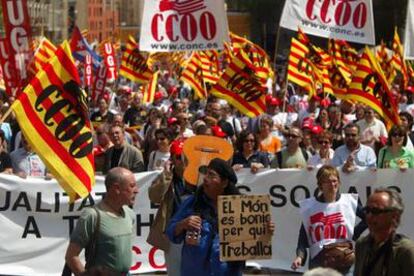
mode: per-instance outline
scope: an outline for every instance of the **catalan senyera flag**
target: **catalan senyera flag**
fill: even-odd
[[[392,56],[391,59],[388,55],[388,53],[389,49],[388,49],[383,41],[382,40],[380,46],[377,50],[376,53],[376,57],[387,79],[388,83],[392,83],[394,80],[397,74],[395,69],[392,63]]]
[[[40,41],[40,42],[37,49],[34,54],[34,56],[32,64],[32,68],[31,68],[34,73],[35,74],[40,71],[54,54],[56,50],[56,46],[45,37],[43,37]]]
[[[247,54],[241,49],[238,54],[234,56],[231,62],[227,67],[225,71],[221,76],[220,80],[212,87],[211,93],[217,97],[225,99],[229,103],[237,108],[242,113],[250,117],[255,117],[265,112],[266,107],[265,104],[265,96],[267,92],[267,87],[261,82],[260,77],[256,75],[256,68],[250,60]]]
[[[316,94],[316,86],[315,79],[311,62],[307,57],[310,51],[308,47],[304,44],[295,38],[292,38],[287,71],[287,80],[292,82],[303,88],[311,95]]]
[[[397,28],[395,28],[394,36],[392,46],[393,53],[392,60],[392,64],[394,68],[402,74],[403,82],[403,90],[408,84],[409,78],[405,61],[404,60],[404,54],[403,56],[404,51],[397,30]]]
[[[196,97],[202,99],[207,97],[207,92],[205,88],[205,81],[203,75],[202,61],[198,52],[193,52],[193,53],[185,68],[183,70],[180,79],[181,80],[189,85],[193,88]]]
[[[152,70],[149,67],[147,63],[147,58],[143,57],[138,49],[138,45],[132,36],[129,36],[128,40],[126,44],[126,49],[123,54],[121,61],[121,65],[119,70],[119,74],[132,81],[139,83],[147,83],[151,78],[153,74]]]
[[[199,51],[198,54],[200,58],[203,72],[203,77],[204,81],[209,83],[213,83],[213,84],[217,82],[220,76],[219,65],[219,61],[218,59],[219,55],[217,51],[213,50],[209,50],[205,51]]]
[[[362,56],[357,65],[357,69],[353,76],[351,84],[349,86],[347,94],[348,99],[364,103],[374,109],[384,120],[388,128],[395,124],[399,124],[398,109],[398,104],[392,94],[385,76],[373,53],[366,47]]]
[[[22,131],[31,146],[40,157],[65,191],[66,191],[72,203],[78,197],[86,197],[92,189],[95,180],[94,163],[92,152],[93,146],[91,128],[86,101],[86,94],[81,91],[79,86],[80,82],[77,70],[74,64],[69,44],[65,41],[56,51],[48,64],[39,71],[27,86],[11,107],[15,114]]]
[[[147,85],[146,84],[143,88],[143,103],[151,103],[154,101],[154,97],[157,90],[158,84],[159,71],[155,72],[157,73],[154,73]]]

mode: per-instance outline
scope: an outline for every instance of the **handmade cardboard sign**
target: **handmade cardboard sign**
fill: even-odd
[[[232,196],[219,196],[218,203],[219,232],[220,242],[220,261],[232,261],[256,259],[270,259],[272,255],[271,238],[271,234],[269,231],[268,224],[271,220],[270,206],[270,197],[267,195],[236,195]]]

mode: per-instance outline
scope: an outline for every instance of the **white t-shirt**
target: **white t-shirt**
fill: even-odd
[[[157,150],[152,152],[151,153],[149,157],[148,167],[148,171],[159,170],[164,168],[164,166],[165,162],[169,160],[170,156],[170,152],[161,152]]]

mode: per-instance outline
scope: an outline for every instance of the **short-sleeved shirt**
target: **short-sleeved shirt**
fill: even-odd
[[[414,152],[404,147],[402,148],[397,156],[394,156],[391,152],[388,147],[385,147],[380,150],[378,160],[378,168],[414,168]]]
[[[101,204],[98,204],[96,209],[100,212],[100,226],[99,233],[97,237],[95,259],[91,263],[90,267],[99,266],[108,267],[119,272],[128,272],[132,261],[132,254],[131,250],[132,246],[132,239],[134,220],[134,213],[129,207],[125,206],[123,208],[123,216],[116,216],[103,210]],[[70,238],[71,242],[78,244],[82,248],[86,248],[91,238],[96,226],[97,213],[94,208],[85,208],[82,213],[74,230]]]

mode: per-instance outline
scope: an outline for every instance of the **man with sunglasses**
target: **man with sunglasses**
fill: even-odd
[[[356,260],[354,274],[356,276],[397,275],[414,275],[414,242],[404,235],[395,233],[399,225],[404,208],[401,196],[396,191],[385,188],[378,188],[368,199],[367,204],[364,210],[370,234],[359,239],[356,244]]]
[[[360,129],[358,125],[353,123],[349,123],[351,124],[346,125],[344,129],[345,136],[344,140],[345,144],[339,147],[335,151],[334,156],[332,160],[332,165],[338,167],[342,167],[342,171],[346,173],[350,173],[354,171],[369,168],[375,168],[377,159],[374,150],[370,147],[367,146],[360,143]]]

